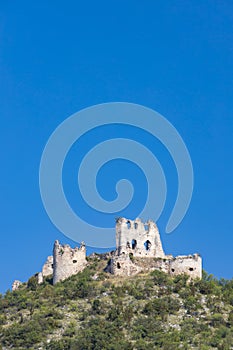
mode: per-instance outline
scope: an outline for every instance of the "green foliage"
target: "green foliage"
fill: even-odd
[[[101,314],[102,309],[101,307],[101,303],[99,299],[94,299],[93,303],[92,301],[92,306],[93,314]]]
[[[143,313],[147,315],[151,315],[164,321],[166,320],[169,314],[174,314],[178,311],[180,306],[178,301],[176,299],[169,297],[164,297],[162,298],[154,299],[146,304],[143,310]]]
[[[35,276],[29,279],[28,283],[18,290],[13,292],[8,291],[4,296],[0,296],[0,348],[18,350],[23,349],[72,350],[115,350],[134,349],[138,350],[157,349],[172,350],[182,349],[186,350],[194,348],[204,350],[214,348],[226,350],[233,348],[233,282],[222,279],[218,281],[211,275],[204,273],[202,280],[188,281],[188,277],[184,275],[172,278],[168,275],[160,271],[153,272],[122,279],[103,273],[103,261],[99,257],[89,260],[89,266],[82,272],[52,287],[50,278],[46,279],[43,284],[38,285]],[[102,277],[95,280],[91,277],[96,274]]]
[[[37,289],[38,285],[38,280],[36,276],[32,276],[28,281],[27,285],[29,289],[33,290],[34,291]]]

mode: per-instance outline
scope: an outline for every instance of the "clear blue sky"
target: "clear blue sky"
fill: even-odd
[[[111,129],[93,131],[78,147],[84,152],[86,145],[98,142],[108,135],[131,136],[147,145],[156,153],[168,177],[169,192],[165,210],[158,223],[166,252],[174,255],[200,252],[203,257],[204,268],[219,277],[233,278],[232,189],[233,167],[232,163],[233,115],[233,1],[123,1],[68,1],[40,1],[0,2],[0,85],[1,147],[1,208],[0,292],[7,290],[14,279],[26,280],[34,273],[40,270],[47,255],[51,254],[54,240],[59,238],[60,242],[74,244],[52,225],[42,205],[38,182],[38,172],[41,154],[49,136],[64,119],[82,108],[103,102],[123,101],[141,104],[156,110],[163,115],[176,127],[188,147],[194,167],[195,185],[192,201],[187,216],[171,236],[164,233],[167,220],[175,199],[177,187],[176,173],[170,157],[161,146],[144,133],[135,135],[134,130],[126,130],[122,127],[118,131]],[[125,215],[136,217],[144,192],[143,175],[132,165],[122,161],[120,168],[125,178],[128,174],[140,189],[135,205]],[[75,209],[79,210],[78,200],[73,188],[77,167],[74,147],[65,167],[65,188]],[[114,179],[106,183],[99,176],[98,183],[101,193],[107,199],[114,195],[113,191]],[[103,172],[103,178],[110,177],[111,170],[108,166]],[[81,207],[83,218],[88,216],[88,208]],[[119,169],[114,162],[113,168]]]

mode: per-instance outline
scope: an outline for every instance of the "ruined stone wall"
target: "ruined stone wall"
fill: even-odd
[[[22,284],[22,282],[18,280],[15,280],[12,285],[12,291],[18,290],[19,288]]]
[[[48,276],[53,275],[53,256],[48,256],[48,257],[45,263],[42,268],[42,272],[39,272],[37,276],[38,284],[42,284],[44,280],[44,277]]]
[[[156,224],[152,221],[144,223],[139,219],[134,220],[130,220],[123,218],[118,218],[116,224],[116,252],[107,253],[105,259],[110,258],[109,263],[105,270],[115,275],[122,276],[128,276],[147,271],[160,270],[173,276],[182,274],[186,274],[193,278],[202,278],[202,260],[199,254],[173,257],[172,255],[165,255],[162,245],[158,228]],[[77,247],[73,249],[68,245],[62,245],[57,241],[54,242],[53,256],[49,256],[43,266],[42,271],[37,274],[38,284],[43,283],[44,277],[53,275],[53,284],[63,280],[82,271],[87,264],[85,243],[82,243],[80,248]],[[12,286],[12,290],[17,290],[22,283],[19,281],[15,281]]]
[[[121,255],[123,256],[118,256],[110,260],[109,270],[108,271],[113,274],[115,275],[122,276],[130,276],[135,274],[141,271],[141,267],[133,263],[130,259],[128,255]]]
[[[165,272],[165,273],[169,273],[170,261],[169,259],[163,258],[135,258],[134,261],[135,264],[141,267],[142,271],[147,272],[155,270],[159,270]]]
[[[146,256],[151,257],[165,257],[157,225],[152,221],[148,221],[147,223],[143,223],[140,219],[133,220],[129,220],[124,218],[119,218],[116,223],[116,247],[117,255],[128,254],[132,254],[136,257],[142,257]]]
[[[169,260],[165,259],[157,258],[152,258],[148,257],[144,258],[135,258],[131,260],[128,255],[120,255],[122,256],[117,256],[111,259],[108,267],[106,270],[111,273],[115,275],[122,276],[129,276],[134,275],[140,272],[149,272],[155,270],[159,270],[164,272],[169,273]]]
[[[157,226],[152,220],[144,224],[139,218],[134,221],[123,218],[119,218],[116,223],[116,249],[115,256],[110,261],[108,271],[116,275],[133,275],[141,271],[152,271],[157,269],[172,275],[186,274],[190,276],[190,278],[202,278],[202,260],[199,254],[173,257],[172,255],[165,255],[163,250],[159,232]]]
[[[60,281],[64,280],[72,275],[76,274],[84,269],[87,263],[86,258],[86,249],[84,243],[82,243],[80,248],[76,248],[72,249],[69,245],[62,245],[57,241],[55,241],[53,253],[53,285]]]
[[[186,274],[190,276],[192,278],[202,278],[202,260],[199,254],[193,254],[195,255],[182,256],[178,256],[171,260],[170,259],[170,264],[169,273],[172,275]]]
[[[44,265],[43,264],[42,273],[43,277],[49,276],[53,274],[53,256],[48,256],[48,257]]]
[[[136,258],[131,260],[128,255],[117,256],[111,259],[107,271],[115,275],[122,276],[130,276],[136,274],[140,272],[148,272],[156,270],[160,270],[173,276],[184,274],[190,275],[190,279],[198,278],[201,279],[202,275],[202,262],[201,257],[197,254],[186,256],[170,257],[162,259],[163,258],[152,258],[148,257],[144,258]]]

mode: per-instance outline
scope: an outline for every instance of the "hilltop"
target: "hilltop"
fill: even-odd
[[[109,259],[105,255],[95,254],[87,258],[87,264],[83,271],[64,280],[52,285],[52,276],[47,276],[42,283],[38,284],[37,277],[33,276],[15,291],[8,291],[0,300],[0,342],[3,349],[43,349],[47,350],[72,349],[120,350],[125,349],[147,350],[152,349],[196,349],[200,350],[213,349],[233,349],[233,280],[216,280],[213,276],[203,273],[202,279],[194,279],[190,281],[188,275],[171,276],[161,271],[144,271],[132,276],[117,276],[103,271]]]

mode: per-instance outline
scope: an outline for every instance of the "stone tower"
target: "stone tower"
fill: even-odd
[[[84,243],[82,241],[80,249],[77,247],[73,249],[68,245],[62,245],[56,240],[54,244],[53,255],[53,285],[60,281],[64,280],[72,275],[74,275],[83,270],[87,263],[86,256],[86,248]]]
[[[153,221],[149,221],[144,223],[138,218],[134,221],[123,218],[119,218],[116,223],[116,251],[118,256],[131,253],[135,257],[145,257],[164,258],[165,256],[162,246],[159,231],[157,225]]]
[[[165,255],[162,245],[158,228],[156,224],[152,221],[144,223],[139,219],[131,220],[124,218],[118,218],[116,222],[116,250],[107,267],[106,270],[115,275],[130,276],[142,271],[147,271],[160,270],[173,276],[183,274],[189,275],[190,279],[202,277],[202,260],[200,254],[187,255],[174,257],[171,255]]]

